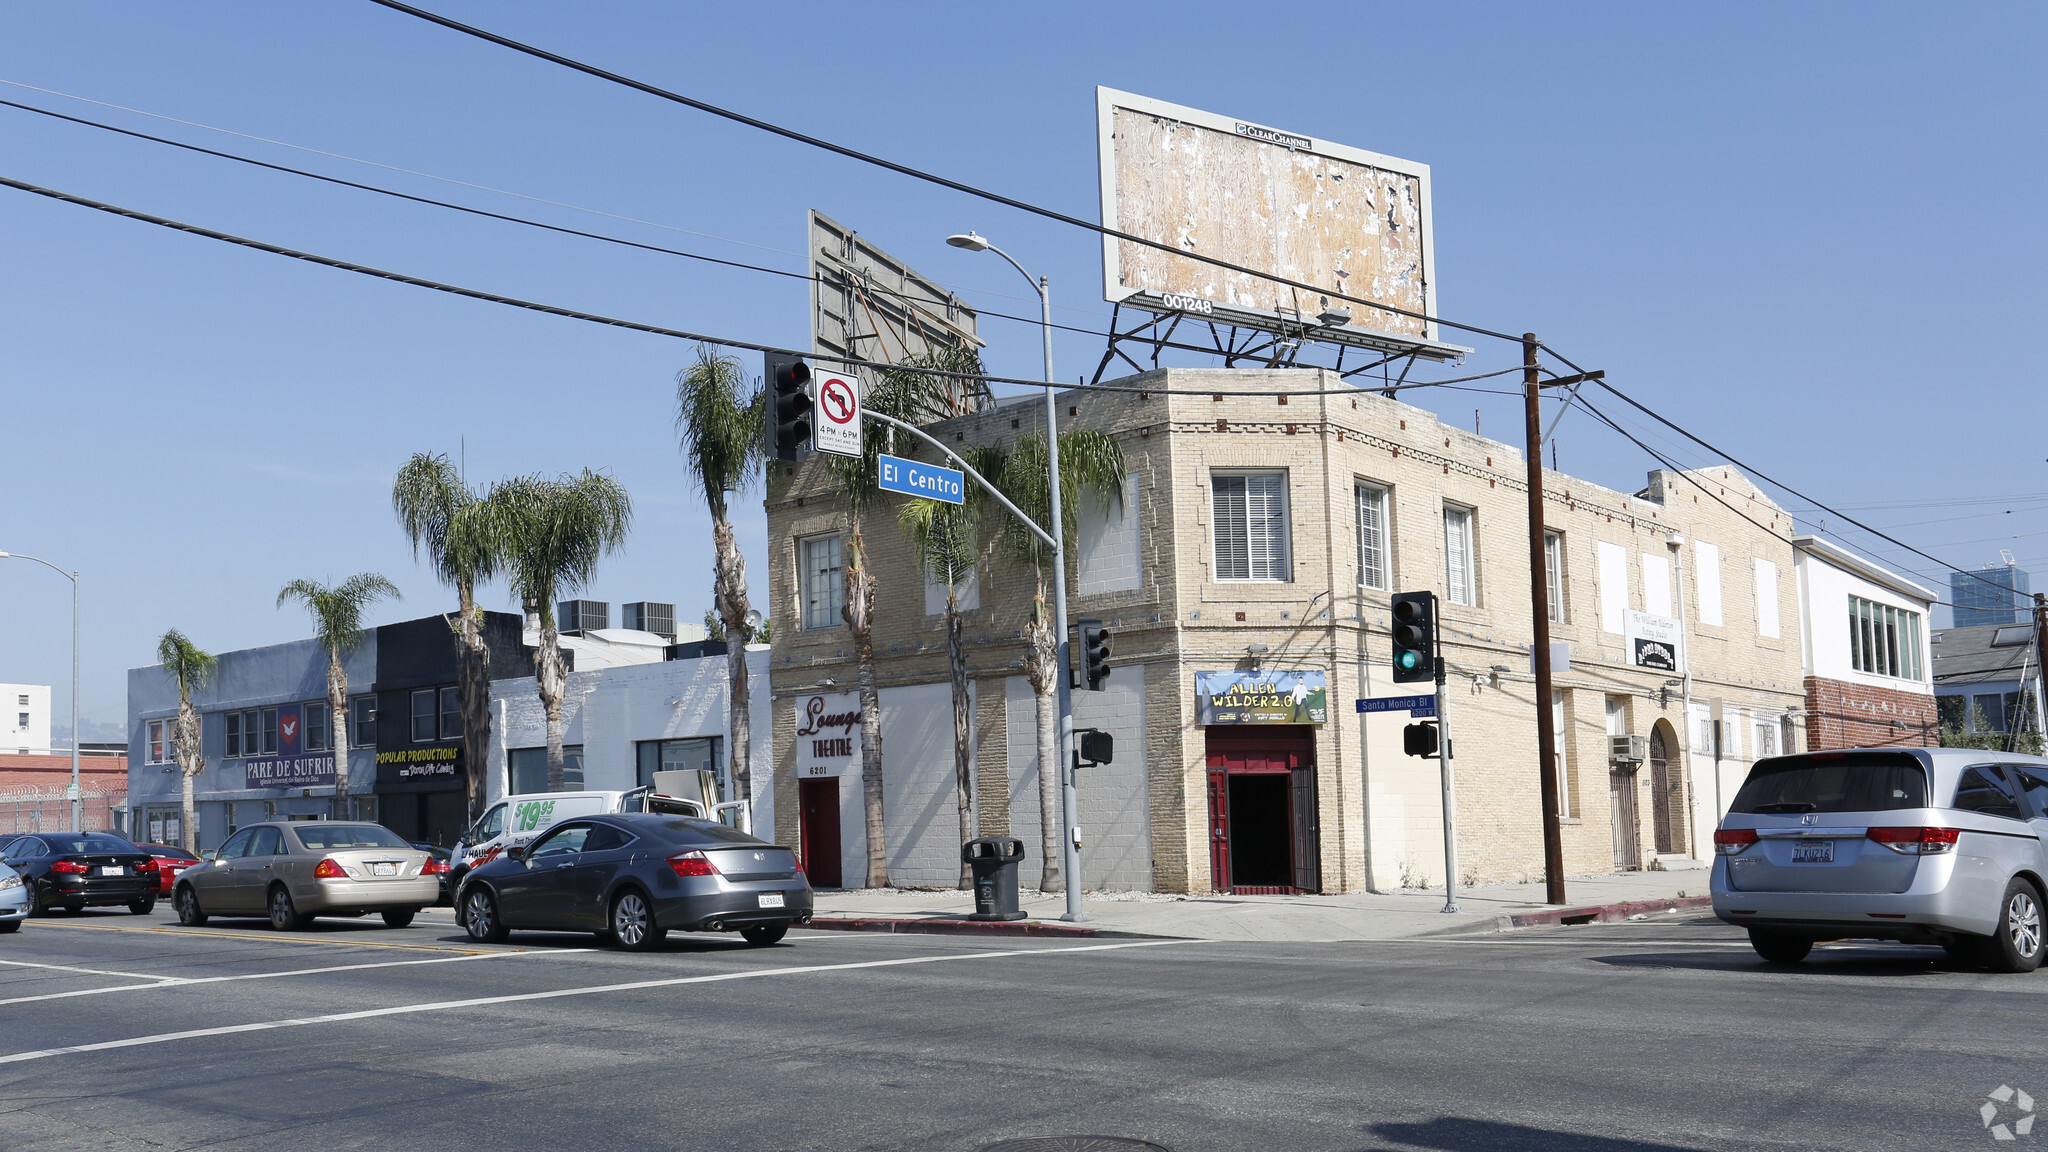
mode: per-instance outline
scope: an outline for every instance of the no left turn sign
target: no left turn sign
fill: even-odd
[[[821,418],[815,422],[814,447],[819,451],[858,457],[862,452],[862,434],[860,412],[860,384],[857,376],[825,372],[814,373],[816,384],[816,411]]]

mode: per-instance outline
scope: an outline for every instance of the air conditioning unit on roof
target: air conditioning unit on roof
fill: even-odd
[[[1610,740],[1610,760],[1617,763],[1640,763],[1647,759],[1648,745],[1648,738],[1643,736],[1629,735],[1611,735]]]

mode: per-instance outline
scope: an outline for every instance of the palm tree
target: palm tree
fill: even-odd
[[[952,699],[956,795],[960,836],[963,843],[978,834],[972,805],[971,710],[958,588],[973,573],[978,554],[978,501],[958,505],[925,499],[910,499],[898,509],[898,523],[912,542],[923,572],[946,585],[945,624]],[[960,888],[971,888],[971,867],[962,861]]]
[[[358,646],[363,631],[362,620],[365,608],[383,598],[401,599],[398,589],[381,574],[364,572],[331,587],[300,578],[285,585],[276,597],[279,608],[292,599],[303,603],[314,619],[316,640],[329,657],[327,683],[330,724],[336,756],[335,807],[340,818],[348,818],[348,776],[346,728],[348,716],[348,680],[342,658]]]
[[[540,643],[535,655],[537,690],[546,714],[548,790],[563,791],[562,699],[566,685],[554,614],[556,596],[581,589],[593,577],[600,558],[624,545],[632,515],[629,495],[617,480],[586,468],[580,473],[550,478],[536,475],[511,478],[495,486],[486,499],[502,543],[502,568],[517,599],[540,619]]]
[[[745,656],[748,604],[746,566],[728,515],[727,492],[743,491],[757,479],[766,453],[762,430],[767,411],[763,391],[757,384],[747,391],[747,379],[737,360],[719,355],[706,345],[698,345],[696,361],[677,375],[677,425],[681,447],[696,485],[705,498],[712,521],[714,552],[714,612],[727,645],[729,770],[738,799],[751,801],[749,684]]]
[[[867,562],[862,519],[878,493],[879,458],[885,437],[864,435],[862,456],[831,456],[830,465],[848,509],[847,545],[843,554],[844,616],[854,639],[861,718],[862,786],[868,859],[867,888],[889,886],[885,837],[883,774],[879,700],[872,636],[875,582]],[[920,425],[956,414],[962,390],[953,379],[899,368],[886,371],[864,390],[863,408]],[[980,372],[978,355],[971,349],[938,349],[907,360],[904,369],[922,367]]]
[[[191,700],[192,689],[211,683],[217,673],[217,659],[191,642],[178,630],[172,627],[161,636],[157,652],[158,661],[178,686],[179,706],[172,736],[173,757],[180,770],[182,779],[183,847],[196,854],[198,844],[194,791],[196,777],[205,768],[199,715]]]
[[[463,754],[469,820],[481,818],[491,725],[489,705],[489,651],[482,635],[483,612],[474,598],[477,584],[495,575],[503,549],[490,504],[467,484],[445,454],[416,453],[397,471],[392,490],[393,507],[418,556],[423,547],[440,581],[456,589],[459,609],[451,625],[456,654],[463,729]]]
[[[1032,567],[1036,580],[1033,615],[1025,627],[1025,673],[1035,692],[1042,857],[1041,891],[1061,891],[1059,864],[1062,853],[1058,830],[1058,680],[1057,643],[1068,622],[1053,620],[1049,592],[1051,550],[1044,542],[1019,524],[1003,521],[995,540],[1014,558]],[[1068,556],[1073,556],[1082,500],[1121,499],[1127,469],[1119,444],[1104,432],[1072,428],[1059,434],[1059,456],[1064,509],[1062,542]],[[1051,520],[1049,467],[1044,434],[1036,433],[1023,437],[1008,454],[992,449],[981,452],[976,467],[1026,515],[1043,526]]]

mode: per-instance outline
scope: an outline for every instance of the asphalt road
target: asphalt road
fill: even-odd
[[[0,941],[0,1148],[69,1150],[347,1148],[498,1152],[528,1148],[969,1150],[1010,1137],[1085,1133],[1144,1138],[1179,1152],[1226,1150],[1401,1150],[1940,1149],[1996,1146],[1978,1109],[2003,1084],[2048,1100],[2048,974],[1996,976],[1954,967],[1938,949],[1829,945],[1796,971],[1765,970],[1735,932],[1710,921],[1584,926],[1478,938],[1361,944],[1086,942],[802,932],[764,950],[729,939],[677,936],[657,955],[600,950],[589,937],[515,935],[505,948],[473,947],[440,909],[401,931],[345,920],[293,935],[238,921],[185,931],[165,916],[92,913],[33,921]],[[2014,1096],[1995,1120],[2022,1118]]]

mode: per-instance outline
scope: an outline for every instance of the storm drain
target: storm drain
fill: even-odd
[[[993,1144],[982,1144],[980,1152],[1175,1152],[1162,1144],[1154,1144],[1149,1140],[1131,1140],[1126,1136],[1025,1136],[1016,1140],[998,1140]]]
[[[1145,1140],[1108,1136],[1075,1135],[1030,1137],[1006,1140],[984,1146],[978,1152],[1172,1152],[1165,1147]]]

